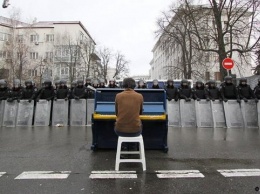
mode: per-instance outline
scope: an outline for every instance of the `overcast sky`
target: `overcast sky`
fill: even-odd
[[[10,11],[13,7],[20,8],[22,20],[26,22],[36,17],[38,21],[81,21],[98,45],[107,47],[112,49],[115,51],[120,51],[125,55],[127,59],[131,61],[130,68],[130,75],[148,74],[150,66],[149,63],[152,59],[152,53],[151,51],[156,41],[154,33],[156,29],[156,19],[161,16],[161,12],[167,10],[174,0],[10,0],[11,5],[6,9],[1,9],[1,15],[7,17],[10,15]]]

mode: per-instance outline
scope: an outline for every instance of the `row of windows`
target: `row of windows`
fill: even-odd
[[[32,43],[39,42],[39,35],[37,34],[33,35],[30,35],[30,42]],[[45,38],[46,42],[54,42],[54,34],[49,34],[45,35]],[[17,38],[17,42],[23,43],[24,41],[24,36],[22,35],[18,35]],[[1,33],[0,35],[0,40],[1,38]]]

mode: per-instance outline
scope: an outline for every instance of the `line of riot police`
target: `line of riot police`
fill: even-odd
[[[106,83],[102,80],[92,80],[89,78],[87,78],[85,83],[81,80],[73,81],[70,88],[67,86],[66,81],[61,80],[54,83],[55,87],[51,84],[53,83],[49,80],[45,80],[41,88],[39,89],[35,86],[34,82],[30,80],[24,81],[24,87],[21,86],[20,80],[15,80],[13,85],[10,89],[6,80],[0,80],[0,100],[7,100],[8,102],[12,102],[16,99],[18,103],[21,100],[27,100],[30,102],[34,100],[39,101],[40,99],[44,99],[48,101],[50,100],[65,99],[65,100],[72,99],[89,99],[94,98],[94,92],[86,87],[90,85],[95,88],[104,88]],[[117,87],[114,80],[110,80],[108,87],[113,88]]]
[[[242,77],[239,81],[239,85],[237,86],[233,84],[231,76],[226,76],[223,83],[218,87],[215,80],[210,80],[205,84],[201,81],[196,81],[195,85],[192,89],[190,86],[188,80],[184,79],[182,80],[179,88],[174,87],[174,81],[170,79],[167,82],[166,89],[165,87],[167,98],[169,101],[173,100],[178,101],[178,99],[183,99],[186,101],[190,101],[193,99],[199,101],[202,99],[206,99],[208,101],[212,100],[213,101],[217,100],[226,102],[229,100],[236,100],[240,103],[243,99],[246,103],[250,99],[254,99],[257,103],[260,98],[260,78],[258,81],[258,85],[252,91],[251,86],[247,84],[247,79]]]

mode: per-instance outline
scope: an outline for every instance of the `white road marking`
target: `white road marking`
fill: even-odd
[[[156,171],[158,179],[159,178],[204,178],[204,175],[198,170],[162,170],[160,171]]]
[[[231,62],[225,62],[225,65],[228,66],[232,66],[234,64]]]
[[[256,176],[260,176],[260,169],[234,169],[230,170],[226,169],[221,169],[223,170],[216,170],[220,173],[225,177],[241,177]]]
[[[5,174],[7,173],[5,172],[0,172],[0,177],[4,175]]]
[[[136,171],[92,171],[90,176],[88,177],[91,179],[133,179],[137,178],[137,176]]]
[[[68,178],[68,177],[71,172],[72,171],[27,171],[29,172],[24,172],[15,178],[16,179],[64,179]]]

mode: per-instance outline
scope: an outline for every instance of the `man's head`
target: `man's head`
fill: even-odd
[[[230,76],[226,76],[224,79],[225,83],[228,84],[232,84],[232,77]]]
[[[132,78],[125,78],[123,81],[123,88],[128,89],[134,89],[136,85],[135,80]]]
[[[247,79],[246,78],[242,78],[239,80],[239,84],[242,85],[247,85]]]

